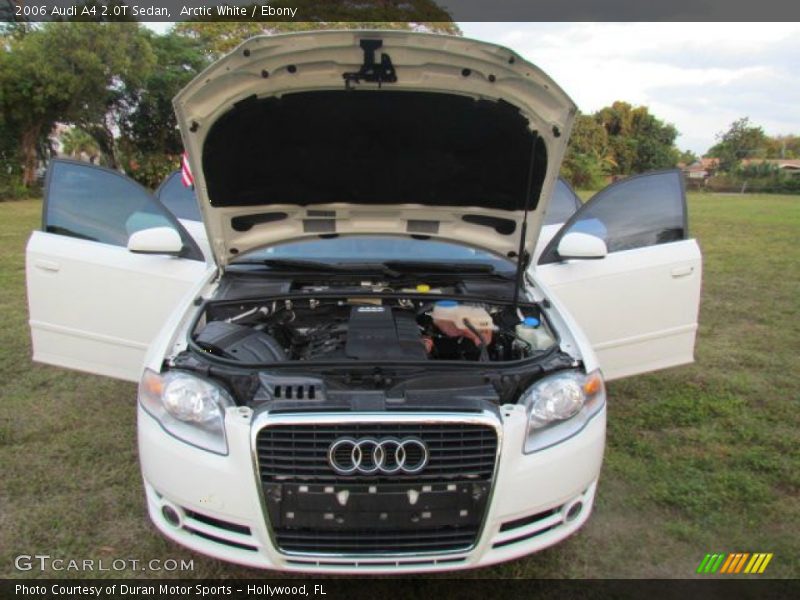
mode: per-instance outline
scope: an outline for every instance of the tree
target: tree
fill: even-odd
[[[605,175],[613,169],[616,164],[609,143],[608,135],[605,129],[593,115],[585,115],[579,114],[575,121],[561,171],[562,176],[575,187],[583,189],[596,189],[602,186]]]
[[[780,135],[773,137],[768,137],[765,141],[765,157],[773,159],[793,159],[800,158],[800,136],[794,135]]]
[[[609,144],[609,136],[605,128],[602,126],[594,115],[587,115],[579,114],[576,118],[571,134],[569,144],[570,151],[580,154],[591,154],[597,157],[600,162],[605,163],[609,166],[613,166],[614,161]]]
[[[37,146],[49,130],[47,126],[55,121],[56,115],[67,101],[68,91],[56,83],[47,83],[45,78],[36,72],[42,52],[39,38],[33,33],[21,33],[17,30],[12,34],[3,36],[3,51],[0,57],[0,113],[2,120],[5,150],[3,154],[9,172],[20,168],[22,185],[31,186],[35,181]]]
[[[172,31],[162,36],[152,34],[150,43],[155,55],[155,66],[143,82],[141,88],[134,91],[127,101],[132,108],[119,120],[120,136],[119,144],[124,155],[124,165],[138,181],[153,188],[172,170],[177,166],[183,147],[172,104],[172,98],[209,63],[207,57],[198,41]]]
[[[627,102],[616,101],[611,106],[605,107],[591,115],[578,115],[571,136],[562,171],[563,175],[575,186],[596,188],[601,184],[604,177],[610,175],[628,175],[656,169],[674,167],[680,158],[679,151],[673,146],[678,133],[674,126],[665,123],[650,113],[647,107],[634,107]]]
[[[678,134],[677,130],[673,125],[665,123],[650,114],[647,107],[638,107],[633,110],[632,127],[631,135],[634,142],[635,151],[634,158],[631,168],[631,173],[640,173],[652,170],[674,167],[678,161],[679,154],[674,144]]]
[[[708,156],[719,158],[720,162],[720,170],[727,172],[735,171],[740,165],[743,158],[762,158],[766,155],[767,137],[761,127],[752,125],[748,117],[744,117],[733,122],[727,131],[718,133],[716,137],[718,141],[708,152]]]
[[[675,127],[662,121],[649,113],[649,108],[642,106],[633,108],[629,103],[616,101],[609,107],[605,107],[596,113],[596,118],[606,130],[615,164],[612,173],[616,175],[627,175],[657,169],[674,167],[678,160],[678,150],[673,146],[678,133]]]
[[[61,29],[70,30],[65,36],[65,43],[72,42],[83,46],[84,52],[91,52],[92,56],[87,56],[82,52],[73,59],[84,68],[91,68],[97,95],[71,107],[71,114],[62,120],[74,122],[91,136],[97,143],[104,156],[109,167],[117,169],[120,165],[116,140],[116,135],[119,125],[131,111],[135,110],[138,93],[155,66],[155,56],[150,43],[151,35],[137,24],[129,23],[73,23]]]
[[[22,162],[18,144],[19,134],[12,123],[8,123],[4,118],[4,115],[0,114],[0,200],[9,197],[21,196],[25,190],[21,183],[22,179],[21,164]]]
[[[20,23],[0,23],[0,198],[17,195],[18,188],[21,188],[21,167],[22,159],[18,142],[20,135],[18,123],[10,119],[8,114],[5,110],[6,97],[8,93],[3,84],[8,74],[7,69],[8,54],[14,40],[24,35],[27,30],[27,25]]]
[[[691,150],[684,150],[679,153],[678,158],[679,162],[687,165],[691,165],[699,160],[698,156]]]
[[[87,156],[92,164],[96,163],[99,159],[101,152],[96,140],[82,129],[78,127],[73,127],[61,134],[62,150],[64,154],[74,158],[79,158],[83,155]]]
[[[56,122],[75,123],[94,138],[112,166],[116,166],[114,139],[115,120],[125,109],[126,91],[137,85],[152,65],[153,55],[137,23],[72,23],[68,26],[58,23],[49,23],[39,27],[32,27],[23,34],[4,36],[3,52],[0,56],[0,107],[6,127],[16,135],[23,172],[22,181],[27,186],[34,184],[38,150]]]

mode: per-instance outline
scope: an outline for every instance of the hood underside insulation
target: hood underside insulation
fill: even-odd
[[[503,101],[476,100],[466,96],[442,93],[381,90],[295,92],[278,97],[250,98],[239,103],[213,124],[204,144],[202,158],[210,203],[214,206],[248,206],[282,204],[306,206],[341,202],[362,205],[418,204],[429,206],[470,206],[513,211],[523,210],[535,141],[532,187],[527,209],[536,209],[547,165],[546,147],[517,108]]]

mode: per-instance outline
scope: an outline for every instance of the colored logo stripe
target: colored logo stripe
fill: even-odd
[[[760,574],[763,573],[767,565],[773,557],[773,553],[769,553],[767,554],[764,553],[760,554],[754,554],[753,557],[748,565],[745,569],[744,573],[756,573]]]
[[[696,572],[700,574],[713,574],[718,572],[722,574],[760,574],[764,572],[773,555],[772,553],[718,553],[710,554],[705,555]]]
[[[717,570],[725,557],[725,554],[706,554],[703,560],[697,570],[697,573],[716,573]]]
[[[749,556],[749,553],[736,553],[729,556],[728,560],[725,563],[720,571],[722,573],[734,574],[739,572],[743,567],[745,562]]]

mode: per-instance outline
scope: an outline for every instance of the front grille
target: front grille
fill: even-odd
[[[343,422],[311,424],[278,424],[262,428],[255,437],[258,466],[271,527],[279,549],[289,552],[363,555],[454,552],[467,550],[476,542],[488,507],[498,447],[497,430],[486,424],[451,422],[400,423]],[[333,441],[342,438],[415,438],[424,442],[429,452],[429,461],[421,472],[413,474],[342,475],[334,471],[328,461],[328,451]]]
[[[432,552],[451,551],[468,548],[473,542],[478,532],[476,526],[467,528],[441,528],[425,531],[407,531],[403,530],[383,531],[350,531],[346,532],[297,530],[281,531],[277,536],[279,546],[285,550],[297,552],[370,554],[371,553]]]
[[[261,479],[264,483],[278,481],[325,482],[379,481],[411,483],[423,483],[451,479],[488,481],[492,478],[497,449],[497,437],[494,429],[485,425],[458,423],[345,423],[339,424],[278,425],[264,428],[258,433],[256,447]],[[428,465],[421,473],[413,475],[370,476],[338,475],[328,463],[328,450],[333,441],[342,437],[410,437],[420,438],[428,447],[430,454]]]

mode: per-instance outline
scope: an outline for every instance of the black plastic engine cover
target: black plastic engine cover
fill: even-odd
[[[228,358],[231,358],[250,363],[261,363],[281,361],[287,360],[286,354],[275,338],[263,332],[249,327],[222,321],[212,321],[205,326],[195,338],[197,344],[206,350]]]
[[[362,360],[381,360],[392,359],[415,360],[426,360],[427,356],[414,315],[401,312],[394,313],[390,307],[373,305],[352,306],[349,322],[345,351],[346,357]]]

